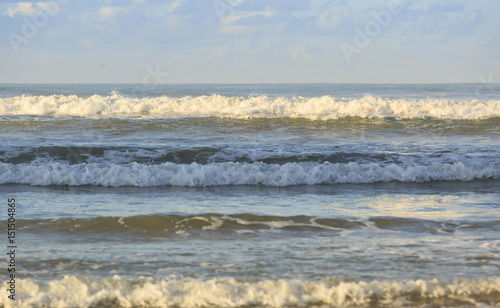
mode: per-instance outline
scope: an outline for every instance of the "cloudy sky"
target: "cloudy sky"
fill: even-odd
[[[451,1],[357,0],[120,0],[55,0],[38,2],[0,1],[0,83],[132,83],[151,82],[152,72],[159,83],[277,83],[300,82],[366,83],[424,83],[500,81],[500,0]]]

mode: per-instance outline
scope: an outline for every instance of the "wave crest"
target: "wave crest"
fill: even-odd
[[[203,164],[192,163],[187,165],[171,163],[165,163],[158,165],[139,164],[134,162],[126,164],[105,164],[95,163],[70,165],[59,163],[41,164],[16,164],[0,163],[0,172],[3,176],[0,180],[0,184],[59,185],[70,185],[74,186],[89,185],[112,187],[129,186],[149,187],[158,186],[183,186],[194,187],[232,185],[259,185],[280,187],[284,186],[350,183],[368,183],[398,181],[403,182],[423,182],[440,180],[455,181],[469,181],[479,179],[500,178],[500,162],[478,162],[432,163],[428,165],[398,165],[393,163],[384,165],[373,163],[353,163],[341,164],[319,163],[287,163],[282,165],[276,164],[254,163],[237,163],[231,162]]]
[[[446,283],[437,280],[383,281],[342,281],[335,279],[315,281],[299,280],[278,280],[242,281],[231,278],[217,278],[208,280],[173,278],[162,280],[155,280],[146,278],[132,279],[123,279],[117,276],[99,280],[82,279],[74,276],[66,276],[62,279],[45,282],[37,282],[29,279],[19,280],[19,295],[16,301],[20,306],[31,307],[63,306],[68,307],[231,307],[321,307],[382,305],[397,306],[433,306],[466,307],[478,304],[488,304],[494,306],[500,304],[500,279],[465,280]],[[0,304],[12,307],[9,299],[5,296],[0,299]]]
[[[394,117],[399,118],[477,119],[500,117],[500,101],[481,101],[477,100],[469,101],[386,99],[380,97],[368,96],[361,98],[351,98],[347,99],[328,96],[309,98],[297,97],[293,98],[260,96],[242,97],[236,97],[216,95],[193,97],[189,96],[177,98],[168,96],[141,98],[132,98],[123,96],[117,93],[106,96],[95,95],[85,98],[74,95],[28,96],[19,96],[0,100],[0,115],[54,115],[93,116],[97,115],[110,116],[136,116],[140,115],[157,116],[207,116],[227,118],[305,118],[313,120],[328,120],[349,117],[374,118]]]

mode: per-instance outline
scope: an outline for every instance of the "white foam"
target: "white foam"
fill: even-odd
[[[91,307],[112,305],[114,307],[241,307],[251,306],[282,307],[302,307],[310,305],[346,306],[376,304],[383,304],[391,306],[433,304],[438,305],[446,301],[453,303],[472,304],[470,303],[496,306],[500,290],[500,278],[473,280],[465,280],[446,283],[435,280],[344,282],[333,279],[316,281],[298,280],[278,280],[240,281],[230,278],[219,278],[208,280],[172,278],[161,280],[143,278],[123,279],[117,276],[112,278],[97,280],[90,278],[78,278],[74,276],[67,276],[62,279],[40,282],[28,279],[22,279],[17,281],[17,307]],[[0,305],[7,307],[14,307],[13,301],[4,296],[0,298]]]
[[[276,186],[309,185],[337,183],[369,183],[394,181],[407,182],[423,182],[437,180],[446,180],[469,181],[479,179],[500,178],[500,161],[488,162],[478,162],[433,163],[426,165],[398,165],[393,163],[382,165],[374,163],[356,163],[338,164],[305,162],[301,163],[274,164],[256,163],[236,163],[232,162],[214,163],[204,165],[193,163],[188,165],[169,163],[169,162],[158,165],[149,165],[136,163],[122,164],[79,164],[71,165],[54,162],[47,164],[16,164],[0,163],[0,184],[59,185],[70,185],[74,186],[91,185],[111,187],[130,186],[150,187],[155,186],[185,186],[194,187],[228,185],[253,185]]]
[[[122,225],[127,228],[129,228],[129,227],[125,222],[123,217],[122,217],[118,219],[118,223],[121,225]]]
[[[367,96],[360,98],[341,99],[329,96],[310,98],[299,97],[295,98],[257,96],[253,97],[230,97],[218,95],[174,98],[166,96],[140,99],[125,97],[117,93],[107,96],[94,95],[85,99],[74,95],[30,96],[19,96],[11,98],[0,99],[0,115],[64,115],[87,116],[101,115],[108,116],[128,115],[181,116],[211,116],[227,118],[306,118],[314,120],[336,119],[348,116],[365,117],[385,117],[418,118],[428,117],[437,118],[480,119],[500,116],[500,100],[485,101],[473,100],[474,101],[426,100],[385,99],[379,97]]]

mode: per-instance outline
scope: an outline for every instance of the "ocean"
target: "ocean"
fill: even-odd
[[[4,293],[0,298],[0,307],[500,307],[500,84],[244,84],[154,85],[128,84],[0,84],[0,186],[3,208]]]

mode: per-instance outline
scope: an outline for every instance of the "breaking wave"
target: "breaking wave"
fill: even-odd
[[[370,183],[395,181],[404,182],[451,181],[470,181],[480,179],[500,179],[500,162],[471,161],[450,163],[434,162],[427,165],[407,164],[348,163],[340,164],[305,162],[296,162],[283,164],[247,163],[229,162],[202,164],[195,163],[187,164],[177,164],[168,162],[157,165],[140,164],[135,162],[125,164],[105,163],[83,163],[71,165],[55,162],[44,164],[20,164],[0,163],[1,184],[56,185],[69,185],[73,186],[88,185],[111,187],[128,186],[150,187],[157,186],[179,186],[194,187],[232,185],[257,185],[281,187],[285,186],[351,183]]]
[[[382,306],[469,307],[473,306],[490,307],[500,305],[500,279],[462,280],[451,282],[440,282],[436,279],[427,281],[421,280],[397,281],[343,281],[336,279],[329,279],[316,281],[300,280],[268,280],[252,281],[238,280],[231,278],[218,278],[207,280],[170,277],[163,280],[144,278],[123,279],[118,276],[98,280],[65,275],[64,279],[41,282],[25,279],[18,281],[17,304],[23,307],[237,307],[353,307]],[[0,299],[1,306],[13,307],[12,301],[5,296]]]
[[[130,98],[114,92],[107,96],[94,95],[89,97],[81,97],[73,95],[30,96],[26,95],[0,99],[0,115],[47,115],[58,116],[63,115],[86,116],[100,115],[109,116],[129,116],[133,115],[164,116],[208,116],[226,118],[305,118],[313,120],[327,120],[348,117],[375,118],[393,117],[398,118],[427,118],[450,119],[480,119],[500,117],[500,101],[496,100],[486,101],[475,100],[471,101],[458,101],[429,99],[425,100],[385,99],[380,97],[366,96],[362,98],[337,98],[330,96],[310,98],[297,97],[293,98],[260,96],[238,97],[216,95],[176,98],[167,96],[142,98]]]

